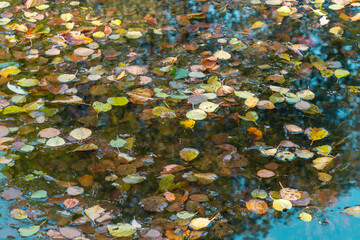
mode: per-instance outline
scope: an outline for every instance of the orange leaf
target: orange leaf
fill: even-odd
[[[261,139],[263,135],[261,131],[258,129],[254,127],[249,127],[247,130],[249,135],[255,135],[255,139],[253,140],[259,140]]]

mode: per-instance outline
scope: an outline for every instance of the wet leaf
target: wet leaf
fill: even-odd
[[[18,220],[27,219],[28,217],[27,212],[25,210],[19,209],[13,209],[12,211],[11,209],[10,215],[14,218]]]
[[[46,145],[50,147],[60,147],[64,145],[65,144],[65,140],[63,138],[56,136],[57,137],[53,137],[48,140],[47,139]]]
[[[18,229],[19,233],[22,237],[26,237],[31,236],[35,234],[40,230],[40,226],[36,225],[31,226],[22,228],[20,228]]]
[[[319,180],[323,182],[329,182],[332,178],[332,176],[330,174],[319,172],[318,175]]]
[[[289,200],[281,199],[275,199],[273,202],[273,208],[278,211],[283,211],[285,209],[290,209],[292,208],[292,204]]]
[[[259,99],[253,96],[250,96],[246,99],[245,104],[248,108],[252,108],[256,106],[258,104],[259,100]]]
[[[189,227],[195,230],[203,229],[204,228],[208,227],[211,222],[211,220],[207,218],[203,218],[199,217],[201,218],[196,218],[192,220],[191,221]]]
[[[186,117],[190,119],[198,121],[200,120],[204,120],[207,116],[206,112],[204,110],[200,109],[193,109],[195,110],[190,110],[190,111],[186,113]]]
[[[107,228],[110,234],[111,235],[115,237],[128,237],[132,235],[136,232],[136,228],[129,224],[125,223],[119,223],[117,224],[109,224],[108,223]]]
[[[219,177],[214,173],[196,173],[198,174],[194,174],[194,175],[197,179],[200,184],[205,185],[209,184],[216,180]]]
[[[83,140],[91,136],[92,132],[90,129],[82,127],[78,128],[77,128],[71,131],[69,135],[75,139],[76,140],[82,141]]]
[[[112,109],[112,106],[108,103],[104,103],[97,101],[95,101],[92,106],[93,106],[94,110],[99,113],[102,112],[106,112]]]
[[[325,169],[332,161],[335,158],[331,157],[321,157],[319,158],[315,158],[317,159],[313,160],[313,164],[316,169],[321,170]]]
[[[274,172],[266,169],[261,169],[263,170],[259,170],[257,173],[258,176],[262,178],[270,178],[276,175]]]
[[[168,174],[161,176],[161,179],[159,185],[159,189],[160,191],[171,190],[173,188],[175,176],[172,174]]]
[[[267,203],[263,200],[259,199],[250,199],[250,200],[246,202],[246,208],[250,211],[256,214],[265,214],[268,208],[268,207]]]
[[[192,148],[185,148],[181,150],[179,154],[180,154],[180,157],[184,160],[188,162],[188,161],[192,161],[193,160],[198,156],[200,152],[196,149]]]
[[[103,208],[99,205],[94,205],[96,206],[93,206],[84,210],[84,212],[88,218],[89,217],[94,223],[94,221],[105,213],[105,209]]]
[[[34,199],[39,199],[46,198],[47,196],[47,192],[44,190],[39,190],[37,191],[33,193],[32,193],[30,197]]]
[[[254,127],[249,127],[247,130],[248,134],[251,135],[255,136],[254,140],[259,140],[261,139],[263,135],[261,131],[258,129]]]
[[[298,190],[290,188],[283,188],[280,190],[280,194],[282,198],[290,201],[296,201],[300,199],[301,198],[301,194]]]
[[[303,221],[306,222],[310,222],[312,220],[312,216],[308,213],[304,212],[302,212],[299,214],[299,218]]]
[[[310,132],[308,134],[309,139],[313,141],[315,141],[320,140],[324,138],[328,135],[328,131],[322,128],[310,128]]]
[[[255,123],[258,119],[259,118],[256,112],[250,111],[251,112],[247,112],[245,116],[240,116],[241,119],[248,121],[250,121]]]
[[[112,140],[110,141],[110,145],[115,148],[120,148],[126,145],[127,145],[127,141],[121,138],[117,138],[116,140]]]
[[[231,54],[225,51],[221,50],[219,51],[218,51],[214,53],[214,57],[217,57],[215,58],[226,60],[231,58]]]
[[[199,109],[200,109],[206,112],[214,112],[219,106],[219,104],[217,104],[210,102],[203,102],[199,105]]]
[[[65,208],[66,208],[70,209],[75,207],[81,202],[78,199],[74,198],[69,198],[65,200],[64,200],[63,204]]]
[[[344,213],[349,214],[347,215],[353,216],[357,218],[360,218],[360,206],[356,206],[352,207],[349,207],[345,208]]]
[[[266,191],[261,189],[255,189],[251,192],[251,196],[255,198],[265,199],[268,195]]]
[[[334,73],[337,78],[342,78],[347,76],[351,73],[349,71],[342,69],[338,69],[334,71],[336,72]]]
[[[128,104],[129,101],[128,100],[126,97],[111,97],[107,99],[107,103],[108,103],[114,106],[123,106],[127,104]]]

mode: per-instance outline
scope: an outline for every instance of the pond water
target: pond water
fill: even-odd
[[[22,1],[1,0],[0,5],[0,119],[0,156],[1,182],[0,239],[276,239],[357,239],[360,221],[359,150],[359,125],[360,4],[352,0],[312,1],[253,0],[249,1],[154,1],[150,0],[98,1]]]

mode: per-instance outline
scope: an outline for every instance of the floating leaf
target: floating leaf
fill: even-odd
[[[290,201],[296,201],[300,199],[301,199],[301,194],[298,190],[290,188],[283,188],[280,190],[280,194],[282,198]]]
[[[52,147],[59,147],[64,145],[65,144],[65,140],[63,138],[59,137],[52,137],[54,138],[50,138],[46,143],[47,146]]]
[[[107,227],[108,230],[111,235],[115,237],[128,237],[132,235],[136,232],[136,228],[133,226],[129,224],[125,223],[119,223],[117,224],[108,224]]]
[[[349,207],[345,208],[344,213],[349,214],[347,215],[353,216],[357,218],[360,218],[360,206],[356,206],[352,207]]]
[[[40,137],[47,138],[52,138],[58,136],[60,134],[60,130],[50,127],[51,128],[46,128],[42,130],[38,133]]]
[[[222,59],[226,60],[231,58],[231,54],[225,51],[221,50],[219,51],[218,51],[214,53],[214,57],[219,58],[217,59]]]
[[[336,70],[335,71],[335,76],[338,78],[342,78],[347,76],[351,73],[349,71],[342,69],[338,69]]]
[[[265,214],[268,208],[268,207],[267,203],[263,200],[259,199],[250,199],[250,200],[246,202],[246,208],[250,211],[257,214]]]
[[[180,153],[179,152],[181,158],[186,161],[191,161],[195,159],[199,154],[200,153],[197,149],[191,148],[185,148],[181,150]]]
[[[112,106],[108,103],[104,103],[97,101],[95,101],[92,106],[93,106],[94,110],[99,113],[102,112],[106,112],[110,110],[111,110]]]
[[[205,185],[209,184],[216,180],[219,177],[214,173],[196,173],[198,174],[194,174],[194,175],[197,179],[200,184]]]
[[[265,169],[261,169],[263,170],[259,170],[257,173],[258,176],[262,178],[270,178],[276,175],[273,171]]]
[[[259,118],[256,112],[250,111],[251,112],[247,112],[245,116],[240,116],[240,118],[247,121],[251,121],[255,123],[258,119]]]
[[[74,54],[77,56],[85,57],[91,55],[95,52],[93,49],[81,47],[79,48],[78,48],[74,50]]]
[[[82,141],[83,140],[91,136],[92,132],[90,129],[82,127],[75,129],[71,131],[69,135],[75,139],[76,140]]]
[[[319,172],[318,175],[319,180],[323,182],[329,182],[332,178],[332,176],[330,174]]]
[[[249,127],[247,130],[248,134],[251,135],[255,136],[254,140],[259,140],[261,139],[263,135],[261,131],[258,129],[254,127]]]
[[[256,106],[258,104],[259,100],[257,97],[251,96],[247,98],[245,102],[245,104],[248,108],[252,108]]]
[[[206,112],[204,110],[200,109],[193,109],[195,110],[190,110],[190,111],[186,113],[186,117],[193,120],[204,120],[207,116]]]
[[[261,189],[255,189],[251,192],[251,196],[255,198],[265,199],[268,195],[266,191]]]
[[[9,81],[7,84],[8,89],[18,94],[20,94],[24,95],[28,94],[25,90],[18,86],[12,85]]]
[[[83,193],[84,193],[84,189],[82,187],[76,186],[72,186],[68,187],[66,192],[67,192],[68,195],[73,196],[79,195]]]
[[[74,198],[67,198],[63,203],[64,207],[69,209],[73,208],[79,204],[81,202],[78,199]]]
[[[121,179],[126,183],[131,184],[136,184],[144,181],[145,179],[146,178],[137,174],[131,174],[129,176],[128,174],[125,178]]]
[[[184,69],[180,68],[178,68],[174,67],[170,72],[170,75],[172,78],[179,79],[183,78],[188,77],[189,73],[190,72]]]
[[[292,208],[292,204],[289,200],[281,199],[275,199],[273,202],[273,208],[278,211],[283,211],[285,209],[290,209]]]
[[[128,31],[125,36],[128,38],[133,39],[141,38],[143,36],[141,32],[137,31]]]
[[[112,140],[110,141],[110,145],[115,148],[120,148],[126,145],[127,143],[127,141],[121,138],[117,138],[116,140]]]
[[[14,218],[18,220],[27,219],[28,217],[27,212],[25,210],[19,209],[13,209],[12,211],[11,209],[10,215]]]
[[[211,222],[211,220],[207,218],[196,218],[192,220],[191,221],[189,227],[195,230],[197,230],[208,227]]]
[[[3,77],[8,77],[9,75],[13,76],[16,75],[22,71],[16,66],[10,66],[5,68],[4,68],[0,70],[0,75]]]
[[[99,205],[94,205],[96,206],[93,206],[84,210],[84,212],[86,215],[86,216],[90,218],[93,222],[102,215],[105,211],[106,210]]]
[[[276,157],[277,159],[283,161],[287,161],[285,160],[289,161],[293,160],[295,158],[295,154],[291,152],[287,151],[281,151],[283,152],[278,152],[276,155]]]
[[[319,170],[322,170],[327,167],[326,166],[330,164],[334,158],[332,157],[322,157],[318,158],[315,158],[317,159],[313,160],[313,164],[315,168]]]
[[[306,222],[310,222],[312,220],[312,216],[308,213],[304,212],[302,212],[299,214],[299,218],[303,221]]]
[[[175,176],[172,174],[168,174],[161,176],[161,179],[159,185],[159,190],[162,191],[167,190],[171,190],[174,184],[174,182]]]
[[[313,141],[315,141],[320,140],[324,138],[328,135],[328,131],[322,128],[310,128],[310,130],[308,134],[309,139]]]
[[[32,193],[30,197],[34,199],[39,199],[48,197],[47,196],[47,192],[44,190],[40,190],[38,191],[37,191],[33,193]]]
[[[123,106],[127,104],[128,104],[129,100],[125,97],[111,97],[107,99],[107,103],[108,103],[114,106]]]
[[[217,104],[210,102],[203,102],[199,105],[199,109],[200,109],[206,112],[214,112],[219,106],[219,104]]]
[[[31,226],[26,228],[20,228],[18,229],[19,233],[22,237],[26,237],[31,236],[35,234],[40,230],[40,226],[36,225]]]

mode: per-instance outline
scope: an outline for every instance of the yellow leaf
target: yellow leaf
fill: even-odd
[[[351,73],[349,71],[342,69],[338,69],[336,70],[335,71],[335,76],[338,78],[342,78],[347,76]]]
[[[281,199],[275,199],[273,202],[273,208],[278,211],[283,211],[285,209],[290,209],[292,208],[292,204],[289,200]]]
[[[188,120],[181,121],[180,124],[187,128],[191,128],[192,129],[194,127],[195,123],[195,121],[191,119],[186,119]]]
[[[323,182],[329,182],[332,178],[332,176],[330,174],[319,172],[318,175],[319,180]]]
[[[250,108],[252,108],[256,106],[259,101],[259,99],[257,97],[251,96],[247,98],[245,102],[245,105],[249,107]]]
[[[189,148],[185,148],[181,150],[179,154],[180,154],[180,157],[186,161],[191,161],[195,159],[199,154],[199,151],[197,149]]]
[[[10,66],[8,67],[7,67],[1,70],[0,73],[1,76],[6,77],[10,75],[16,75],[22,71],[15,66]]]
[[[310,140],[315,141],[320,140],[324,138],[328,135],[328,131],[322,128],[310,128],[310,131],[308,135]]]
[[[308,213],[304,212],[302,212],[299,214],[299,218],[303,221],[306,222],[310,222],[312,220],[312,216]]]
[[[313,159],[313,164],[315,168],[319,170],[323,170],[328,164],[332,162],[333,158],[334,157],[322,157],[318,158],[317,157],[314,161]]]
[[[253,29],[262,28],[260,27],[266,26],[266,24],[260,21],[256,21],[251,27]]]
[[[189,226],[193,229],[196,230],[197,230],[207,227],[211,222],[211,220],[207,218],[194,218],[196,219],[192,219]]]

